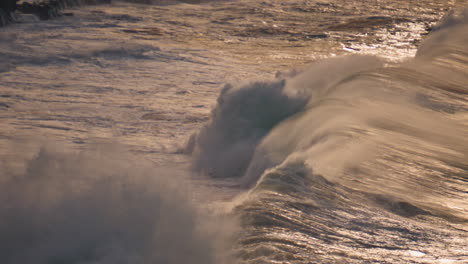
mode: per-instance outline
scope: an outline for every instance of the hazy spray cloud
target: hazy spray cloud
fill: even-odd
[[[256,146],[261,140],[276,124],[300,110],[305,105],[307,98],[290,97],[283,92],[285,85],[284,79],[272,82],[257,82],[236,88],[231,85],[226,85],[219,96],[217,106],[212,112],[211,120],[198,134],[193,137],[189,147],[193,152],[194,158],[193,166],[196,171],[206,173],[214,177],[241,177],[248,166]]]
[[[272,132],[277,125],[303,111],[306,106],[315,100],[321,100],[334,85],[358,72],[381,66],[380,60],[371,56],[350,56],[316,62],[303,71],[271,82],[255,82],[242,86],[226,85],[220,94],[217,104],[211,115],[211,119],[198,134],[193,136],[188,146],[189,152],[193,152],[193,166],[195,170],[216,177],[243,177],[244,173],[248,174],[247,178],[258,178],[265,169],[272,166],[271,159],[262,149],[257,147],[268,134]],[[255,163],[251,161],[255,153]]]
[[[220,235],[224,227],[219,219],[214,224],[190,203],[184,192],[188,190],[177,182],[177,172],[168,169],[156,170],[145,168],[140,162],[133,162],[125,155],[99,151],[86,151],[71,153],[58,152],[43,147],[32,159],[24,161],[24,169],[8,169],[16,166],[3,166],[0,177],[0,261],[5,264],[22,263],[92,263],[96,264],[119,263],[162,263],[166,264],[197,263],[226,263],[222,255]]]

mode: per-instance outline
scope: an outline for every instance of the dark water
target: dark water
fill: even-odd
[[[460,9],[444,18],[420,44],[421,25],[428,24],[445,11],[443,4],[419,2],[407,6],[401,1],[374,4],[386,15],[379,16],[365,9],[365,1],[347,5],[339,1],[278,3],[274,1],[260,4],[245,0],[245,6],[234,2],[216,2],[209,5],[144,5],[121,3],[110,6],[73,9],[77,16],[42,22],[25,22],[1,30],[0,93],[0,262],[8,264],[25,263],[100,263],[198,263],[468,263],[468,27],[467,12]],[[300,22],[289,14],[307,14],[313,11],[318,13],[313,37],[298,30]],[[415,58],[402,61],[402,57],[388,59],[397,53],[410,55],[419,46]],[[396,24],[415,35],[399,35]],[[381,46],[382,58],[371,56]],[[397,20],[386,16],[393,12],[399,14]],[[218,87],[224,82],[234,83],[223,86],[218,97]],[[326,27],[326,41],[319,36]],[[355,37],[368,30],[369,37]],[[244,82],[232,81],[234,74]],[[299,65],[298,70],[284,70]]]

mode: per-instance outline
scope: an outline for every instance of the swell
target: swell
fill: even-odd
[[[244,232],[239,239],[238,257],[245,263],[308,263],[316,261],[321,263],[406,262],[465,261],[466,237],[468,218],[468,143],[468,123],[466,118],[468,107],[468,40],[465,33],[468,29],[465,11],[443,23],[423,42],[415,58],[398,65],[386,65],[373,57],[355,56],[318,62],[305,71],[267,85],[254,83],[221,95],[217,106],[213,111],[212,120],[191,140],[195,167],[199,172],[215,171],[214,177],[236,177],[247,190],[234,211],[241,216]],[[254,130],[260,120],[273,120],[259,133]],[[274,119],[269,115],[290,105],[295,106]],[[247,148],[233,153],[231,146],[246,144]],[[267,90],[255,96],[254,90],[261,86]],[[244,113],[230,109],[250,109]],[[270,97],[282,98],[273,103]],[[264,100],[267,104],[258,104],[256,100]],[[240,169],[232,170],[233,163]]]
[[[424,42],[416,58],[400,65],[381,67],[350,74],[325,90],[317,91],[317,86],[309,86],[311,96],[305,109],[277,126],[266,136],[258,147],[243,179],[246,184],[261,184],[263,172],[276,166],[286,166],[291,161],[302,161],[312,172],[336,183],[361,191],[371,189],[375,194],[396,197],[443,214],[467,219],[466,189],[466,174],[468,151],[466,140],[468,133],[466,118],[468,103],[466,99],[468,75],[466,47],[468,40],[463,32],[468,28],[463,16],[450,26],[444,26]],[[294,77],[289,83],[297,89]],[[362,58],[355,58],[355,64],[362,63]]]

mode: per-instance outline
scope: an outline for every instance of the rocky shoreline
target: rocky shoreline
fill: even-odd
[[[70,7],[73,7],[83,5],[88,5],[110,3],[112,0],[48,0],[34,1],[8,0],[4,0],[0,5],[0,27],[17,22],[18,14],[30,14],[35,16],[41,20],[45,20],[61,16],[60,11]]]

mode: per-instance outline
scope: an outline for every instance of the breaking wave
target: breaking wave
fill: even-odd
[[[467,10],[447,17],[422,44],[415,58],[397,65],[387,64],[371,56],[351,56],[320,61],[301,72],[269,82],[257,82],[237,87],[228,85],[222,91],[210,122],[198,133],[192,137],[188,147],[193,156],[193,167],[196,171],[216,177],[237,178],[246,191],[235,210],[241,217],[245,232],[240,240],[239,257],[244,263],[308,263],[313,262],[340,263],[345,260],[349,263],[392,261],[461,261],[467,258],[462,253],[466,248],[466,224],[468,220],[467,185],[468,151],[468,124],[466,118],[468,107],[468,65]],[[348,255],[356,249],[363,249],[359,254]],[[444,251],[448,244],[451,250]]]
[[[12,146],[11,159],[0,161],[0,260],[5,264],[28,263],[114,263],[215,264],[232,263],[463,263],[467,261],[468,185],[468,99],[468,24],[466,11],[447,17],[422,44],[415,58],[397,65],[369,56],[351,56],[319,61],[305,70],[269,81],[260,81],[238,86],[229,84],[223,88],[210,120],[189,142],[187,150],[193,157],[193,170],[216,178],[231,178],[245,192],[234,199],[230,217],[239,218],[241,228],[237,233],[225,219],[209,216],[193,202],[177,170],[157,168],[133,159],[119,150],[58,150],[48,147],[42,148]],[[88,55],[116,59],[127,50],[100,48]],[[148,46],[135,46],[129,54],[131,58],[147,59]],[[29,152],[29,158],[16,158],[15,147],[20,153]]]

